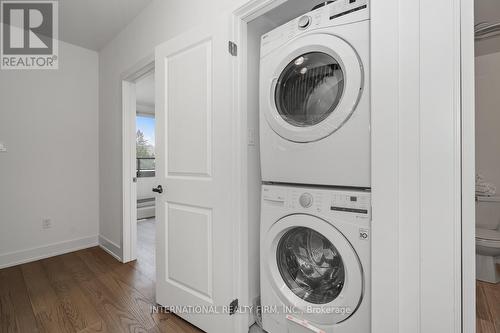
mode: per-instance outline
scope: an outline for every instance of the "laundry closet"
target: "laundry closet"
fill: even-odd
[[[157,200],[159,228],[156,295],[158,304],[217,306],[229,309],[227,315],[201,316],[180,311],[175,313],[206,332],[246,332],[255,321],[270,333],[337,332],[402,332],[408,327],[450,332],[460,325],[461,309],[468,313],[465,292],[459,278],[470,263],[460,244],[466,226],[460,192],[462,164],[468,166],[459,149],[461,121],[462,76],[460,65],[459,7],[451,11],[449,1],[434,3],[432,11],[418,11],[421,3],[389,1],[338,0],[314,9],[321,2],[297,0],[256,0],[238,5],[157,46],[155,56],[158,119],[157,134],[159,152],[158,181],[166,190]],[[247,307],[261,303],[261,313],[250,313]],[[435,312],[447,318],[435,322]],[[443,251],[434,251],[437,243]]]
[[[247,158],[248,193],[249,301],[262,305],[263,311],[249,320],[256,320],[267,332],[368,332],[370,325],[370,228],[371,221],[370,168],[369,11],[367,0],[348,0],[329,3],[290,0],[264,13],[247,24],[246,56],[247,68],[246,102],[248,135]]]

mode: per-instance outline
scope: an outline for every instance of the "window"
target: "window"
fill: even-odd
[[[155,177],[155,118],[151,116],[136,115],[136,127],[137,131],[136,136],[136,174],[138,178],[145,177]]]

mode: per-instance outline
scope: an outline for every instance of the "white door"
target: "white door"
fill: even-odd
[[[158,182],[163,188],[163,194],[157,194],[157,272],[156,295],[158,303],[165,306],[177,306],[174,310],[178,315],[207,332],[233,332],[233,316],[228,313],[204,315],[189,313],[190,306],[211,307],[217,306],[217,311],[223,311],[236,297],[233,284],[235,272],[233,261],[234,238],[233,234],[234,220],[233,160],[232,93],[231,70],[234,59],[228,52],[230,22],[229,15],[214,20],[213,24],[201,26],[156,47],[156,86],[157,148],[159,152],[157,162]],[[195,313],[202,308],[195,308]]]

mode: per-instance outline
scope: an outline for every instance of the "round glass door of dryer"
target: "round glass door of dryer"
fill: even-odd
[[[276,85],[275,96],[276,106],[279,114],[285,121],[294,126],[300,127],[313,126],[323,121],[336,110],[342,96],[344,89],[344,74],[339,62],[330,55],[319,52],[312,52],[301,55],[290,62],[281,74]]]
[[[263,115],[269,125],[276,134],[289,141],[303,143],[318,141],[332,134],[343,126],[349,119],[356,108],[363,93],[364,79],[364,70],[357,53],[346,41],[334,35],[323,33],[312,33],[296,39],[281,48],[261,62],[261,97],[263,102],[262,109]]]

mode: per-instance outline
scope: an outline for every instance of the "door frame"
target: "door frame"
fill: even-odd
[[[462,172],[461,176],[462,184],[462,314],[462,332],[474,332],[476,328],[476,283],[475,242],[475,176],[476,172],[475,159],[475,68],[474,9],[474,0],[461,0],[461,66],[462,140],[461,144],[462,154]]]
[[[248,191],[249,185],[247,176],[248,172],[247,131],[248,123],[247,116],[248,112],[247,103],[247,59],[246,55],[247,35],[247,24],[259,16],[283,3],[288,0],[242,0],[232,9],[232,30],[233,40],[237,45],[238,49],[244,51],[239,53],[232,69],[233,75],[233,99],[232,103],[235,110],[235,126],[237,130],[235,172],[237,183],[235,184],[240,190],[235,193],[236,208],[239,213],[235,228],[235,239],[238,239],[234,259],[238,266],[237,278],[235,284],[235,294],[239,296],[240,304],[247,305],[253,304],[249,294],[249,243],[248,239],[249,223],[248,213],[249,209],[248,202],[249,198]],[[235,318],[235,332],[242,333],[247,333],[252,314],[247,311]]]
[[[373,212],[372,239],[372,268],[381,267],[372,271],[372,333],[422,332],[436,323],[432,321],[430,300],[437,290],[431,283],[432,270],[447,272],[453,277],[446,295],[453,301],[436,305],[445,307],[446,323],[452,332],[473,332],[475,328],[474,261],[473,254],[473,211],[469,198],[474,194],[474,162],[473,94],[471,88],[473,72],[470,67],[472,45],[470,40],[473,18],[473,0],[450,0],[452,9],[448,9],[447,28],[452,34],[452,45],[445,50],[452,60],[451,75],[446,78],[446,86],[452,98],[444,103],[450,122],[445,127],[447,141],[440,142],[451,151],[446,161],[450,166],[447,191],[446,221],[451,225],[450,235],[446,240],[447,252],[432,258],[432,248],[426,242],[437,241],[431,230],[430,217],[439,212],[439,206],[427,198],[426,193],[439,200],[436,186],[432,181],[432,167],[437,164],[432,157],[435,152],[429,140],[435,132],[429,133],[429,111],[443,101],[433,99],[432,91],[423,85],[431,80],[422,75],[430,73],[425,67],[432,54],[432,41],[421,39],[422,35],[431,36],[431,29],[438,27],[436,13],[426,12],[425,7],[431,5],[430,0],[422,0],[402,5],[396,0],[371,3],[372,53],[371,63],[378,63],[379,71],[371,71],[372,88],[378,85],[377,98],[372,98],[371,107],[379,111],[372,115],[372,185],[377,188],[372,192]],[[247,23],[288,0],[250,0],[233,10],[233,40],[243,52],[239,55],[234,70],[234,107],[237,111],[240,136],[239,166],[241,190],[238,194],[240,203],[239,240],[240,271],[238,280],[242,304],[249,304],[246,287],[248,283],[248,242],[246,238],[248,227],[248,195],[246,139],[247,129],[247,63],[246,54]],[[240,315],[238,332],[244,332],[249,318]],[[399,75],[407,75],[418,80],[404,86]],[[445,256],[451,264],[442,269],[440,260]],[[421,89],[432,99],[430,103],[421,93]],[[408,219],[408,223],[400,224],[402,219]],[[420,263],[426,257],[425,267]]]
[[[121,261],[124,263],[136,260],[137,256],[136,252],[137,244],[137,185],[135,172],[136,164],[135,134],[136,128],[135,122],[136,112],[136,83],[138,80],[154,71],[155,67],[154,58],[154,53],[152,53],[141,60],[129,69],[121,74],[122,114],[122,215],[122,254]]]

